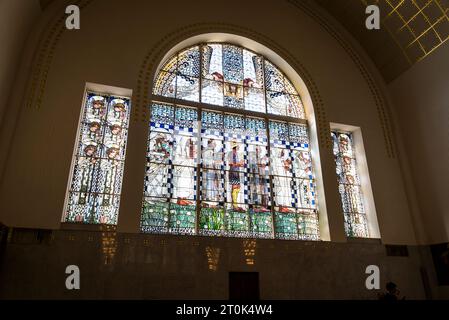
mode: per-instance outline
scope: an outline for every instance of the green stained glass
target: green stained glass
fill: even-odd
[[[185,205],[185,206],[172,203],[170,206],[170,229],[176,232],[177,231],[181,232],[194,233],[196,217],[196,207],[191,205]]]
[[[215,234],[219,233],[223,230],[224,226],[224,209],[221,207],[204,207],[201,209],[200,222],[200,228],[202,231],[202,233],[209,234]]]
[[[236,231],[237,232],[243,232],[243,231],[247,232],[249,229],[249,217],[247,212],[241,212],[233,210],[228,210],[226,213],[225,225],[225,229],[228,231],[232,232]]]
[[[169,203],[167,202],[156,201],[152,199],[144,201],[143,207],[142,222],[142,228],[155,231],[164,231],[168,227],[169,213]]]
[[[271,212],[258,212],[254,210],[251,210],[250,213],[251,223],[250,228],[252,233],[263,236],[263,235],[270,236],[271,236],[272,230],[272,217]]]
[[[296,238],[298,235],[298,227],[296,213],[293,212],[291,213],[275,212],[275,229],[276,237],[281,238],[289,239],[290,238]]]

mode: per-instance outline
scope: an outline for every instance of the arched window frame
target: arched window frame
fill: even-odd
[[[172,97],[167,97],[155,94],[152,95],[152,103],[162,103],[177,106],[184,106],[194,108],[198,110],[199,122],[201,122],[201,117],[202,111],[206,110],[224,113],[230,113],[247,117],[254,117],[264,119],[268,126],[269,121],[279,121],[300,124],[309,127],[309,123],[305,118],[296,118],[285,115],[272,114],[242,109],[237,109],[204,103],[202,102],[202,90],[200,89],[198,101],[189,101]],[[198,197],[195,201],[197,205],[195,214],[196,216],[196,225],[193,234],[201,234],[199,231],[199,225],[200,197]],[[319,230],[316,237],[303,237],[297,236],[284,238],[317,240],[321,238],[327,241],[328,235],[324,235]],[[233,41],[227,41],[209,42],[207,41],[194,44],[200,46],[215,43],[225,43],[234,45]],[[200,68],[199,87],[202,88],[203,74],[202,69],[204,64],[200,63]],[[155,75],[155,83],[157,82],[157,78],[167,60],[168,59],[164,59],[162,64]],[[283,238],[276,234],[276,229],[273,222],[272,235],[269,238]],[[322,215],[320,214],[320,230],[322,225],[326,225],[323,229],[327,229],[327,218],[322,221],[321,220]],[[264,103],[266,107],[266,85],[263,86],[264,96]],[[325,212],[325,206],[324,201],[321,200],[320,205],[320,211],[322,207]],[[316,160],[320,159],[314,159],[313,169],[315,172],[317,168]],[[268,154],[271,155],[271,152],[268,143]],[[316,174],[313,179],[316,183],[317,179]],[[186,49],[190,46],[185,46],[181,51]],[[273,203],[273,195],[271,192],[271,200]],[[173,52],[170,52],[169,56],[173,56]],[[273,63],[273,64],[280,72],[280,69]],[[269,131],[267,128],[268,138],[269,142]],[[198,171],[199,171],[200,165],[198,160]],[[289,79],[282,71],[283,76]],[[263,61],[268,58],[263,56]],[[242,45],[243,49],[250,50],[243,46]],[[200,188],[200,182],[196,185]],[[276,219],[273,214],[273,221]],[[202,57],[199,58],[202,63]],[[173,232],[176,233],[184,233],[182,232]],[[201,47],[200,48],[200,52],[202,52]],[[198,172],[197,177],[199,176],[199,172]],[[178,50],[175,54],[178,54]],[[273,209],[270,211],[273,213]],[[155,232],[153,229],[151,232]],[[168,233],[172,233],[169,230]],[[247,236],[244,233],[243,236]]]

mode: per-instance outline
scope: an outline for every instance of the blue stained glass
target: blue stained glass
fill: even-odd
[[[262,119],[246,117],[246,125],[247,135],[250,136],[257,137],[261,140],[267,136],[266,129],[266,122]]]
[[[222,46],[223,70],[224,81],[235,84],[243,84],[243,53],[242,48],[235,46],[226,44]]]
[[[289,141],[289,128],[287,123],[274,121],[270,121],[269,124],[270,136],[271,140],[288,141]]]
[[[265,60],[265,85],[267,89],[268,90],[278,92],[284,92],[285,90],[284,81],[284,77],[282,73],[282,72],[271,63],[269,61]]]
[[[222,44],[208,44],[203,47],[203,56],[202,67],[203,65],[202,75],[204,78],[216,81],[224,81],[223,74],[223,66]]]
[[[245,132],[245,120],[243,116],[233,115],[226,114],[224,117],[224,126],[225,132],[236,135],[238,134],[243,135]]]
[[[202,114],[202,129],[213,130],[217,130],[222,131],[223,129],[223,115],[220,113],[208,111],[203,111]]]
[[[177,107],[176,109],[176,113],[175,122],[176,126],[186,128],[197,128],[198,114],[197,110],[193,109],[194,108]]]
[[[169,125],[173,125],[174,123],[174,107],[170,105],[162,104],[153,104],[151,108],[151,122],[156,123]]]
[[[200,78],[200,49],[198,45],[183,51],[178,54],[178,72],[181,74],[191,76],[195,78]]]
[[[309,144],[307,125],[289,123],[289,138],[290,142],[305,144]]]

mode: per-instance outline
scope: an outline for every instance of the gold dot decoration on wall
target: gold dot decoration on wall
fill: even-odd
[[[323,27],[341,46],[346,52],[355,64],[368,85],[370,91],[375,103],[384,138],[387,156],[390,158],[395,158],[395,143],[392,137],[392,131],[389,112],[389,107],[384,97],[380,94],[380,90],[376,84],[372,76],[368,71],[365,65],[357,52],[353,48],[351,44],[338,32],[338,28],[327,19],[323,17],[309,5],[303,1],[295,0],[286,0],[291,4],[302,11],[307,14]]]
[[[39,43],[40,45],[34,54],[32,64],[33,68],[26,103],[27,108],[36,109],[41,109],[42,104],[49,72],[56,48],[61,38],[63,33],[66,29],[65,25],[66,15],[64,10],[59,10],[57,16],[48,23],[39,37]],[[74,0],[69,3],[78,6],[81,10],[91,3],[94,0]]]

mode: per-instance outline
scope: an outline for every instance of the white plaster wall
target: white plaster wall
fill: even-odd
[[[21,60],[23,48],[25,47],[25,42],[35,21],[41,12],[39,0],[2,0],[0,3],[0,90],[0,126],[4,115],[11,89],[13,87],[19,65]]]
[[[389,90],[394,101],[400,128],[416,191],[416,196],[419,206],[425,230],[430,243],[449,242],[449,211],[448,207],[449,173],[449,44],[448,41],[433,53],[407,71],[389,85]]]

